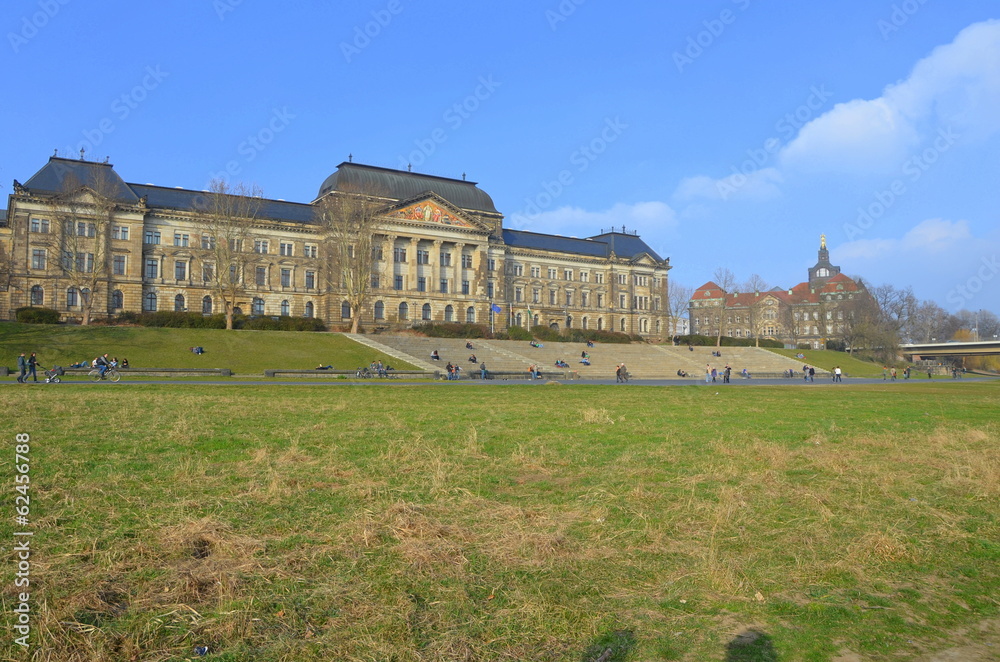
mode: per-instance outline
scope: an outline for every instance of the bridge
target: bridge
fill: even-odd
[[[912,360],[919,360],[923,358],[957,356],[977,356],[1000,355],[1000,340],[989,340],[985,341],[954,341],[939,343],[904,344],[899,347],[903,354],[910,356]]]

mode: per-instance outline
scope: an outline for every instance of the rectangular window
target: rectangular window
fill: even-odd
[[[175,280],[185,280],[187,277],[187,262],[183,261],[175,261]]]
[[[424,292],[426,291],[426,278],[421,276],[417,278],[417,291]]]
[[[462,295],[466,295],[470,294],[470,282],[467,280],[463,280],[462,283]]]
[[[487,295],[489,299],[493,299],[494,297],[494,284],[491,282],[487,284]]]
[[[429,264],[429,250],[424,250],[418,249],[416,252],[417,265],[424,265]]]
[[[112,230],[112,238],[116,240],[123,240],[127,241],[129,238],[129,228],[126,226],[114,226]]]
[[[46,251],[43,249],[32,249],[32,269],[41,270],[46,269]]]
[[[76,272],[89,273],[93,272],[94,260],[94,255],[89,253],[76,253],[75,262]]]
[[[448,280],[446,279],[441,279],[440,282],[440,292],[443,293],[448,293]]]
[[[472,268],[473,264],[473,256],[470,254],[462,254],[461,260],[462,262],[462,268]]]
[[[158,276],[158,261],[155,259],[147,259],[145,262],[145,278],[150,279],[156,279]]]
[[[586,292],[582,292],[581,295],[581,306],[583,307],[587,307],[588,303],[588,297],[590,295]]]
[[[259,266],[255,268],[255,284],[258,286],[265,286],[267,279],[267,268]]]
[[[533,265],[530,269],[530,274],[532,278],[539,278],[540,276],[540,267],[534,266]]]
[[[379,247],[374,247],[371,249],[372,253],[372,257],[373,261],[377,261],[379,262],[384,260],[383,249],[380,245]]]
[[[214,264],[203,264],[202,269],[202,278],[203,282],[210,282],[214,280]]]
[[[267,254],[268,252],[269,244],[267,240],[254,240],[254,252],[260,254]]]
[[[568,281],[572,281],[573,279],[573,271],[569,269],[565,269],[567,270],[564,270],[564,279]]]
[[[604,306],[604,295],[598,292],[597,297],[597,307],[599,308],[603,308]]]
[[[568,307],[573,305],[573,296],[572,292],[566,292],[565,295],[565,303]]]
[[[231,264],[229,268],[229,283],[237,283],[241,282],[242,278],[242,274],[238,269],[236,264]]]
[[[126,256],[122,255],[113,255],[113,275],[126,275]]]
[[[440,252],[440,266],[451,266],[451,252]]]
[[[282,256],[293,256],[293,244],[289,243],[281,242],[279,245],[279,254]]]
[[[371,289],[380,289],[380,276],[377,274],[372,274],[371,281]]]
[[[538,288],[533,288],[532,302],[537,304],[540,303],[540,293],[542,291]]]
[[[579,278],[581,282],[589,282],[589,272],[580,272],[580,278]]]
[[[557,294],[556,290],[550,290],[549,293],[549,304],[551,305],[555,305],[556,303],[556,294]]]
[[[394,263],[406,263],[406,248],[394,248],[393,252],[394,258]]]
[[[242,252],[242,239],[229,239],[229,248],[231,252]]]
[[[620,293],[619,298],[619,306],[622,310],[626,308],[626,295]]]
[[[395,275],[394,278],[394,282],[393,289],[398,290],[403,290],[403,277],[400,275]]]
[[[519,287],[515,288],[515,301],[518,302],[522,302],[523,300],[523,289]]]
[[[201,245],[202,249],[207,250],[214,250],[215,246],[216,246],[215,237],[208,235],[202,235],[201,240]]]
[[[308,289],[315,289],[315,271],[305,271],[305,287]]]
[[[551,281],[552,280],[556,279],[557,275],[557,270],[554,268],[549,268],[548,271],[548,277]]]
[[[35,233],[41,233],[41,220],[36,218],[30,218],[30,232]]]
[[[617,279],[618,283],[623,285],[627,284],[627,274],[622,273],[618,273]]]
[[[318,249],[317,245],[308,245],[308,244],[304,246],[304,256],[308,258],[316,258],[318,254]]]
[[[282,268],[280,272],[280,281],[282,287],[291,287],[291,269],[287,268]]]
[[[511,271],[514,276],[523,276],[523,265],[517,264],[513,264],[511,267]]]
[[[161,243],[161,236],[159,231],[151,230],[146,230],[144,234],[144,244],[151,245],[157,245]]]
[[[604,274],[601,272],[599,272],[595,274],[595,283],[599,284],[603,284],[604,282]]]
[[[174,238],[174,247],[189,247],[189,234],[175,233]]]
[[[496,271],[496,268],[495,259],[490,258],[489,260],[488,258],[488,271],[492,272]]]

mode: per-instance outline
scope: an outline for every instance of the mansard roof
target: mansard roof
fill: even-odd
[[[52,156],[46,164],[22,186],[32,192],[47,194],[63,194],[84,186],[121,202],[135,204],[139,202],[139,198],[118,175],[111,164],[68,159]]]
[[[502,233],[504,241],[510,247],[532,249],[581,255],[592,257],[607,258],[613,253],[618,257],[630,259],[646,254],[658,261],[664,261],[638,237],[633,235],[622,235],[618,233],[609,233],[585,239],[517,230],[504,229]],[[633,241],[621,241],[616,239],[626,236]]]
[[[130,184],[131,189],[140,197],[146,197],[148,207],[192,212],[204,210],[208,192],[148,185]],[[310,204],[296,203],[270,199],[262,199],[260,208],[257,214],[258,218],[311,224],[316,222],[315,207]]]
[[[321,185],[317,199],[333,191],[364,194],[398,200],[410,199],[432,192],[461,209],[493,213],[498,212],[490,196],[476,186],[476,182],[402,171],[348,162],[343,162]]]

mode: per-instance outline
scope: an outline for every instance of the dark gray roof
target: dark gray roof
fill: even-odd
[[[345,192],[359,193],[399,200],[407,200],[431,191],[460,209],[497,213],[495,206],[489,195],[477,187],[475,182],[401,171],[359,164],[345,162],[338,165],[338,170],[327,178],[320,188],[318,198],[334,190]]]
[[[593,240],[606,242],[614,253],[620,257],[633,258],[644,253],[650,255],[655,261],[663,261],[663,259],[644,242],[638,235],[615,232],[608,232],[592,237]]]
[[[149,185],[130,184],[131,189],[140,197],[145,196],[149,207],[189,211],[204,209],[207,192],[171,188]],[[276,200],[264,199],[258,216],[262,218],[303,223],[315,223],[315,207],[309,204],[297,203]]]
[[[112,164],[67,159],[53,156],[49,158],[49,162],[25,183],[24,187],[32,191],[60,194],[86,186],[119,201],[135,204],[139,199],[114,170]]]
[[[502,238],[508,246],[585,255],[593,257],[608,257],[612,251],[619,257],[633,258],[644,253],[648,254],[657,261],[663,260],[637,236],[618,233],[608,233],[585,239],[515,230],[504,229]]]

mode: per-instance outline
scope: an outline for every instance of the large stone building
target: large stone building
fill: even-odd
[[[840,267],[832,265],[829,260],[829,253],[823,236],[819,249],[817,263],[808,270],[808,279],[787,290],[776,288],[761,292],[726,292],[712,280],[695,290],[689,302],[689,315],[692,333],[711,336],[723,335],[741,338],[764,338],[778,340],[792,347],[807,345],[815,349],[824,348],[827,341],[842,339],[854,315],[854,304],[860,298],[869,296],[863,286],[840,272]]]
[[[621,331],[651,337],[667,335],[666,300],[670,265],[635,234],[618,228],[584,239],[507,229],[490,196],[472,182],[344,162],[322,183],[316,199],[308,203],[261,199],[247,222],[251,231],[245,246],[241,241],[241,290],[233,304],[250,315],[319,317],[332,326],[345,327],[357,314],[365,328],[401,329],[426,322],[494,322],[499,329],[512,325]],[[219,274],[212,232],[204,217],[210,192],[125,183],[110,164],[55,157],[23,184],[16,181],[5,212],[0,217],[0,318],[11,319],[16,308],[35,305],[58,310],[65,321],[82,319],[86,302],[93,317],[112,316],[123,311],[173,310],[222,313],[215,281]],[[371,272],[371,291],[362,310],[352,310],[329,256],[334,252],[330,233],[320,221],[318,211],[331,196],[358,197],[378,202],[377,260]]]

